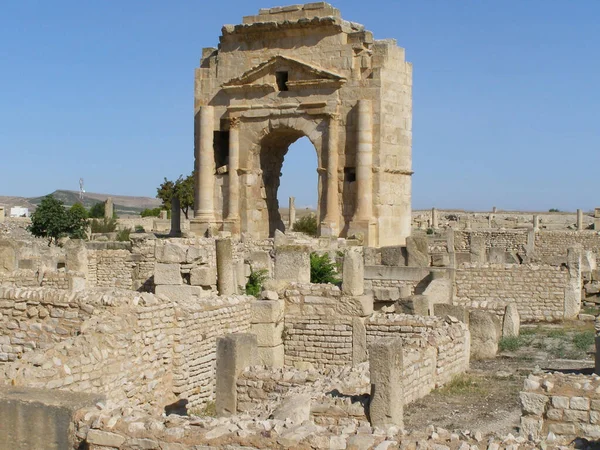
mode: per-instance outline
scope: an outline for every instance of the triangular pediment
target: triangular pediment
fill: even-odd
[[[223,88],[263,87],[276,85],[276,74],[285,72],[288,86],[291,88],[296,87],[301,87],[306,85],[331,84],[340,85],[346,82],[346,78],[338,74],[304,62],[299,60],[283,56],[275,56],[240,75],[223,84]]]

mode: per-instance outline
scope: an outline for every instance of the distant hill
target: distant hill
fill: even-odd
[[[161,200],[155,198],[145,197],[122,196],[118,195],[93,193],[85,193],[81,202],[87,209],[97,203],[104,202],[108,197],[112,197],[115,211],[119,215],[138,215],[142,210],[155,208],[162,205]],[[4,204],[8,209],[12,206],[21,206],[29,208],[31,213],[41,202],[44,197],[23,198],[25,197],[4,197],[0,196],[0,204]],[[57,190],[51,194],[56,198],[64,202],[65,205],[69,207],[80,201],[79,195],[79,191]]]

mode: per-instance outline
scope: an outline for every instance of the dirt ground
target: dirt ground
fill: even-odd
[[[592,373],[594,365],[593,353],[594,349],[593,341],[594,333],[593,322],[566,322],[561,324],[528,325],[521,328],[521,335],[517,338],[505,339],[500,342],[501,350],[496,359],[484,361],[471,361],[471,369],[465,374],[456,378],[445,387],[405,407],[404,414],[405,427],[409,430],[423,431],[430,424],[452,431],[480,431],[483,435],[493,432],[499,434],[517,433],[521,414],[518,396],[526,376],[535,370],[562,371]]]

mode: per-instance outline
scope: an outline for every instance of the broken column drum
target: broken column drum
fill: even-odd
[[[232,237],[244,235],[254,239],[264,239],[285,228],[277,198],[283,161],[290,144],[306,136],[316,151],[318,180],[316,204],[320,235],[338,237],[361,235],[368,246],[403,245],[411,232],[412,120],[412,67],[404,59],[404,51],[391,40],[378,41],[361,25],[342,20],[340,11],[325,3],[315,3],[308,7],[298,5],[280,12],[261,12],[255,16],[244,17],[242,25],[223,27],[218,48],[205,48],[195,78],[195,208],[190,230],[198,235],[213,227],[231,232]]]

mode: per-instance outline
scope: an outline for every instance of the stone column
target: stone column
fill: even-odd
[[[252,334],[239,333],[217,338],[216,361],[216,412],[218,416],[227,416],[237,414],[237,379],[244,369],[253,365],[257,362],[257,337]]]
[[[170,235],[176,237],[181,235],[181,219],[180,200],[178,195],[174,195],[171,200],[171,226]]]
[[[583,218],[583,212],[581,209],[577,209],[577,230],[580,231],[584,229]]]
[[[354,247],[347,250],[344,256],[343,263],[342,291],[345,295],[356,296],[364,295],[364,259],[362,247]]]
[[[219,295],[232,295],[235,293],[234,274],[232,252],[232,243],[230,239],[226,238],[227,239],[217,239],[216,242],[217,277],[217,286]]]
[[[372,102],[369,100],[358,100],[358,107],[357,137],[356,168],[356,174],[357,190],[356,207],[354,216],[354,220],[361,220],[370,221],[372,218],[373,205],[372,204],[372,185],[373,181],[372,170],[373,153],[372,150],[373,145],[372,118]]]
[[[326,213],[321,225],[321,236],[339,236],[339,202],[338,179],[338,126],[339,116],[336,114],[331,114],[329,121],[327,153],[327,179],[326,202]]]
[[[293,231],[293,227],[296,220],[295,199],[296,198],[292,196],[290,197],[289,198],[289,225],[288,229]]]
[[[535,214],[534,216],[533,214],[533,230],[535,231],[539,231],[539,215]]]
[[[5,220],[5,211],[4,207],[0,206],[0,223],[3,223]]]
[[[564,301],[564,319],[576,319],[581,309],[581,304],[582,294],[581,290],[582,286],[582,273],[581,269],[582,263],[583,250],[582,245],[578,244],[567,249],[568,282],[565,288]]]
[[[436,229],[439,227],[439,223],[438,212],[436,208],[432,208],[431,213],[432,220],[431,221],[431,228]]]
[[[198,113],[199,117],[199,125],[197,141],[195,148],[195,204],[194,217],[199,222],[210,224],[214,219],[214,151],[213,147],[214,133],[214,108],[211,106],[201,106]]]
[[[369,409],[371,425],[381,427],[394,426],[403,427],[403,401],[402,372],[403,359],[402,352],[402,338],[385,338],[375,341],[371,346],[369,352],[371,395]]]
[[[104,217],[108,219],[112,219],[114,210],[113,201],[111,197],[110,198],[109,196],[105,202],[105,208]]]
[[[238,172],[239,166],[239,126],[240,122],[239,118],[233,118],[230,120],[229,139],[229,155],[228,172],[229,176],[228,197],[228,209],[226,221],[228,222],[229,230],[235,236],[239,235],[240,231],[239,221],[240,223],[239,208],[240,184]]]

